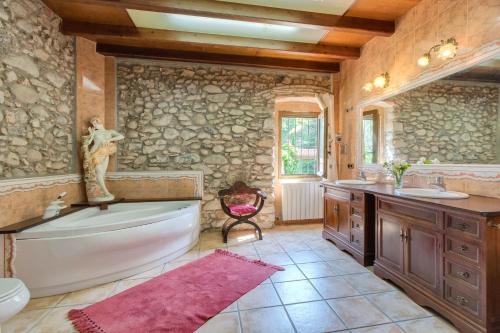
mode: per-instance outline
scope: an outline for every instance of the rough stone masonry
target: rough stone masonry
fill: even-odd
[[[0,178],[9,178],[70,173],[73,169],[73,148],[72,137],[74,106],[74,40],[59,33],[60,19],[39,1],[21,0],[7,0],[0,2]]]
[[[498,163],[497,148],[497,130],[497,121],[499,113],[499,85],[493,85],[456,81],[440,80],[399,95],[391,99],[394,104],[394,124],[393,142],[396,157],[415,163],[421,156],[431,159],[438,159],[443,163],[460,163],[464,164],[475,163],[483,164]]]
[[[258,187],[270,194],[263,211],[259,216],[258,223],[266,228],[272,226],[274,221],[273,182],[274,177],[273,150],[275,140],[274,117],[274,102],[277,96],[311,96],[317,93],[324,93],[330,90],[330,75],[296,72],[284,72],[223,66],[192,64],[179,64],[168,62],[140,62],[129,60],[120,60],[117,67],[118,99],[118,130],[126,134],[126,138],[119,148],[118,159],[118,170],[204,170],[203,228],[220,226],[226,219],[220,208],[220,204],[216,196],[218,190],[227,186],[237,179],[243,179],[253,186]]]

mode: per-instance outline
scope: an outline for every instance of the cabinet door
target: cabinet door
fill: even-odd
[[[348,201],[343,200],[339,200],[337,204],[338,204],[337,212],[338,220],[338,230],[339,236],[343,238],[348,242],[350,242],[350,202]]]
[[[408,224],[404,235],[405,243],[405,264],[405,273],[409,278],[437,294],[440,294],[441,286],[441,264],[442,260],[441,247],[441,234],[434,230],[412,224]]]
[[[338,222],[336,210],[337,202],[337,200],[332,197],[328,196],[325,196],[324,205],[324,228],[330,230],[328,231],[332,231],[337,232],[338,228]]]
[[[335,232],[339,237],[343,238],[347,241],[349,241],[350,235],[349,207],[349,201],[345,199],[338,197],[330,195],[325,195],[325,213],[324,224],[325,228]]]
[[[398,218],[384,213],[378,213],[377,218],[377,229],[376,260],[381,264],[392,270],[398,271],[402,273],[404,272],[404,245],[403,240],[404,226],[404,222]]]

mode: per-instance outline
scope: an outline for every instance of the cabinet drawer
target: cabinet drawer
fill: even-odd
[[[467,266],[456,263],[452,261],[446,260],[445,265],[445,277],[457,280],[463,281],[470,287],[475,289],[479,289],[481,275],[479,271],[475,269],[469,268]]]
[[[481,257],[480,254],[480,247],[467,241],[448,237],[445,237],[445,250],[447,254],[451,254],[467,260],[479,266]]]
[[[429,224],[442,228],[442,212],[439,211],[428,206],[410,205],[410,202],[403,202],[395,201],[383,198],[378,198],[378,210],[386,212],[395,214],[417,220],[421,222],[429,222]]]
[[[357,216],[361,218],[364,216],[364,212],[363,208],[358,206],[352,205],[351,206],[351,216]]]
[[[362,229],[356,228],[352,228],[351,231],[351,242],[350,240],[351,245],[361,250],[364,248],[364,232]]]
[[[445,218],[445,225],[446,229],[451,231],[458,235],[463,234],[468,236],[472,236],[480,239],[480,222],[477,218],[471,217],[466,216],[468,215],[461,215],[447,214]]]
[[[332,196],[346,200],[349,200],[350,198],[350,194],[349,192],[336,189],[332,188],[326,188],[326,195],[328,196]]]
[[[351,219],[351,228],[364,229],[364,223],[363,219],[357,216],[353,215],[352,214],[350,221]]]
[[[482,317],[482,309],[480,300],[479,296],[473,296],[466,293],[452,284],[446,283],[445,286],[445,299],[449,302],[455,305],[461,309],[465,312],[473,315],[478,317]]]
[[[350,193],[350,197],[351,203],[357,204],[361,206],[363,205],[364,201],[364,192],[353,191]]]

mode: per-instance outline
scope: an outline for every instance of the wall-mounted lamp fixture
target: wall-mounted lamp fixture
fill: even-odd
[[[379,89],[388,87],[390,79],[389,73],[385,72],[376,77],[373,81],[374,82],[369,82],[363,85],[362,89],[366,92],[371,92],[374,88],[378,88]]]
[[[430,48],[428,52],[424,53],[417,61],[417,64],[421,67],[425,67],[430,64],[431,58],[431,52],[436,52],[438,58],[444,60],[453,59],[456,55],[458,47],[458,43],[454,37],[452,37],[445,40],[441,40],[440,44],[437,44]]]
[[[389,84],[390,78],[389,73],[386,72],[381,74],[374,79],[373,84],[375,88],[386,88]]]

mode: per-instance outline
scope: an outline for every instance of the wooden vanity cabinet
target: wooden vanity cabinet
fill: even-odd
[[[347,190],[340,188],[328,186],[324,186],[324,224],[323,237],[332,241],[342,250],[348,252],[361,264],[365,266],[373,264],[375,250],[374,247],[375,234],[374,211],[374,196],[363,192],[364,191]]]
[[[377,195],[376,204],[376,254],[373,272],[381,277],[391,280],[402,288],[419,304],[431,307],[455,324],[461,332],[500,332],[500,240],[500,217],[488,217],[438,206],[389,196]]]

